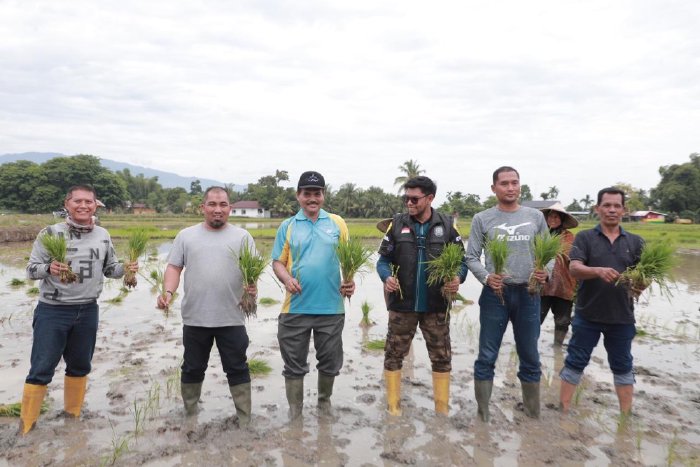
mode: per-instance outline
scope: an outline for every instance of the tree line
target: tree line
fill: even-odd
[[[138,202],[160,213],[196,213],[202,200],[203,188],[198,180],[192,182],[189,191],[182,187],[164,188],[159,182],[157,176],[148,178],[142,174],[132,175],[128,169],[114,172],[102,166],[97,157],[90,155],[79,155],[68,157],[57,157],[41,164],[28,161],[11,162],[0,165],[0,209],[17,212],[34,213],[45,213],[61,208],[66,190],[72,185],[87,183],[96,187],[101,201],[114,212],[126,212]],[[652,209],[669,214],[671,218],[680,217],[700,221],[700,198],[696,195],[700,190],[700,153],[692,153],[689,162],[660,167],[661,182],[649,191],[621,182],[616,185],[628,193],[627,207],[629,211]],[[393,180],[398,193],[387,193],[378,187],[362,188],[353,183],[345,183],[337,189],[329,185],[326,189],[326,209],[349,218],[384,218],[404,210],[400,197],[401,187],[408,179],[425,173],[417,161],[410,159],[398,167],[400,175]],[[241,192],[232,191],[233,184],[227,185],[233,202],[241,200],[257,201],[275,217],[289,216],[298,210],[295,188],[282,186],[282,182],[289,182],[287,170],[276,170],[274,174],[264,176]],[[496,204],[495,196],[490,196],[482,201],[478,194],[448,191],[445,202],[438,206],[440,210],[467,218]],[[564,204],[568,211],[590,211],[596,200],[588,195]],[[555,185],[539,195],[542,200],[558,199],[559,190]],[[524,183],[521,188],[521,200],[534,200],[530,187]]]

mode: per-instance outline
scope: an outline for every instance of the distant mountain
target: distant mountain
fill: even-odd
[[[134,175],[142,174],[147,178],[158,176],[158,182],[165,188],[181,187],[189,191],[193,181],[200,180],[202,188],[214,185],[223,186],[225,182],[197,177],[185,177],[173,173],[106,159],[100,158],[101,165],[113,171],[128,169]],[[66,157],[65,155],[58,153],[27,152],[18,154],[7,154],[0,156],[0,164],[21,160],[25,160],[40,164],[56,157]],[[239,192],[246,189],[248,185],[234,185],[234,190]]]

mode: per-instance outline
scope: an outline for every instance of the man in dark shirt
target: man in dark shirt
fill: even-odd
[[[401,414],[400,401],[401,372],[403,360],[408,353],[418,325],[423,333],[433,372],[434,405],[437,413],[448,414],[451,355],[448,304],[442,292],[456,293],[460,284],[466,279],[467,267],[463,256],[461,271],[449,281],[442,284],[429,285],[427,280],[429,273],[427,262],[439,256],[445,247],[451,243],[464,249],[461,237],[454,224],[453,218],[438,212],[431,207],[437,187],[429,177],[420,176],[409,179],[403,186],[405,193],[403,197],[408,212],[394,216],[380,245],[377,271],[384,285],[389,313],[388,331],[385,348],[384,371],[387,395],[387,408],[390,414],[397,416]]]
[[[622,230],[620,221],[624,213],[625,193],[617,188],[604,188],[598,193],[596,209],[600,222],[595,228],[577,233],[570,255],[570,271],[573,277],[581,282],[577,295],[575,315],[572,325],[573,334],[568,347],[565,365],[561,371],[560,404],[562,412],[567,413],[574,393],[592,353],[602,333],[622,415],[631,412],[634,380],[631,349],[631,343],[636,333],[633,304],[633,300],[626,288],[616,283],[622,272],[638,263],[643,245],[641,237]]]

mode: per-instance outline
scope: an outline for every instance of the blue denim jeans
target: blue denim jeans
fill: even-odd
[[[91,362],[95,347],[99,316],[99,308],[96,302],[78,305],[52,305],[40,302],[35,309],[33,321],[33,342],[31,354],[31,368],[25,382],[31,384],[46,385],[51,382],[57,366],[62,356],[66,364],[65,374],[69,376],[81,377],[91,373]]]
[[[539,295],[530,295],[526,286],[518,286],[510,285],[505,287],[503,296],[505,305],[501,303],[500,299],[489,286],[484,286],[479,300],[480,312],[479,354],[474,366],[474,379],[479,380],[493,380],[495,365],[505,331],[509,320],[512,324],[516,347],[520,362],[517,376],[523,382],[540,382],[541,372],[538,348],[538,342],[540,331],[540,300]]]
[[[212,347],[215,341],[221,360],[223,369],[227,377],[229,387],[251,382],[246,352],[249,344],[249,340],[245,326],[203,327],[183,325],[183,340],[184,352],[181,379],[181,383],[201,383],[204,379]]]
[[[593,350],[597,346],[601,333],[604,339],[604,343],[607,353],[609,365],[614,375],[615,385],[630,385],[634,383],[633,366],[633,358],[631,352],[631,345],[636,332],[635,324],[605,324],[588,321],[576,314],[571,326],[573,333],[568,345],[564,368],[560,371],[560,378],[572,384],[578,384],[585,368],[588,364]]]

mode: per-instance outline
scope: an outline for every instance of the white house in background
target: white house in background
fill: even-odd
[[[231,211],[231,216],[236,217],[261,218],[270,218],[271,216],[270,211],[260,206],[259,201],[239,201],[232,204]]]

